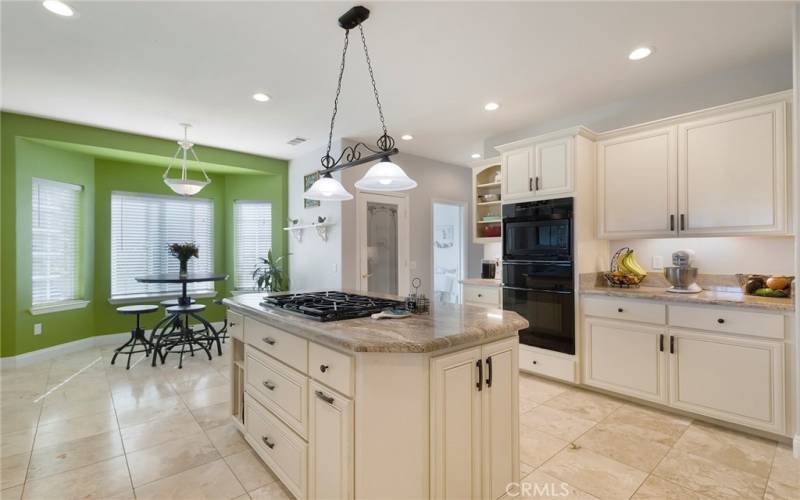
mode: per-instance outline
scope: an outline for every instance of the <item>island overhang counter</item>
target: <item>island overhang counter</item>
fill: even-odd
[[[519,478],[518,395],[518,330],[528,327],[525,319],[513,312],[473,305],[433,304],[430,313],[401,319],[375,320],[368,318],[321,322],[278,308],[262,305],[263,294],[241,294],[225,300],[232,353],[231,371],[232,418],[248,442],[296,498],[500,498]]]

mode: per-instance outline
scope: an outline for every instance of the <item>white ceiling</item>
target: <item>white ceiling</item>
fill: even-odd
[[[63,19],[44,10],[39,2],[2,2],[2,109],[162,137],[179,136],[178,122],[192,122],[191,138],[198,143],[288,159],[326,144],[343,34],[335,20],[353,4],[334,2],[69,2],[80,15]],[[457,163],[468,161],[470,153],[481,151],[484,138],[558,116],[565,111],[595,106],[791,51],[791,3],[451,3],[368,2],[373,14],[364,26],[389,130],[403,151]],[[353,32],[335,136],[375,141],[379,133],[377,116],[357,32]],[[627,61],[627,52],[642,43],[656,47],[655,55],[636,63]],[[258,103],[250,97],[259,90],[273,96],[269,103]],[[499,111],[486,113],[482,105],[493,99],[503,104]],[[286,142],[297,135],[310,139],[304,146],[290,147]],[[399,141],[400,134],[414,134],[413,142]]]

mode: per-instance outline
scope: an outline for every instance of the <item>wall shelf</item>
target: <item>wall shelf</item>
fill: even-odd
[[[501,219],[500,221],[502,200],[482,201],[483,195],[494,194],[499,198],[502,182],[502,173],[500,157],[477,161],[471,164],[473,169],[473,190],[472,197],[473,219],[473,239],[475,243],[485,244],[501,241]],[[483,220],[484,217],[497,217],[497,220]]]
[[[300,224],[283,228],[283,230],[288,231],[293,235],[298,242],[301,242],[304,230],[313,228],[322,241],[327,241],[328,233],[328,228],[334,225],[332,222],[322,222],[324,223]]]

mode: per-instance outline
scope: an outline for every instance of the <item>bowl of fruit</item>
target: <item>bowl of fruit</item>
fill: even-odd
[[[609,272],[604,273],[604,276],[609,285],[613,287],[638,287],[643,280],[648,274],[636,260],[633,250],[627,247],[623,247],[616,252],[611,260]]]
[[[763,297],[780,298],[789,298],[791,294],[792,283],[795,278],[790,276],[776,275],[769,276],[763,275],[737,275],[742,286],[746,294]]]

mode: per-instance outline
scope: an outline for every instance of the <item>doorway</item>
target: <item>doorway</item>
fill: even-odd
[[[409,235],[408,198],[404,195],[365,193],[359,193],[357,202],[359,281],[361,291],[406,296],[409,288]]]
[[[461,293],[461,282],[465,277],[464,273],[466,257],[465,232],[465,204],[460,202],[434,201],[432,205],[433,251],[433,290],[434,300],[438,302],[459,304],[462,300]]]

